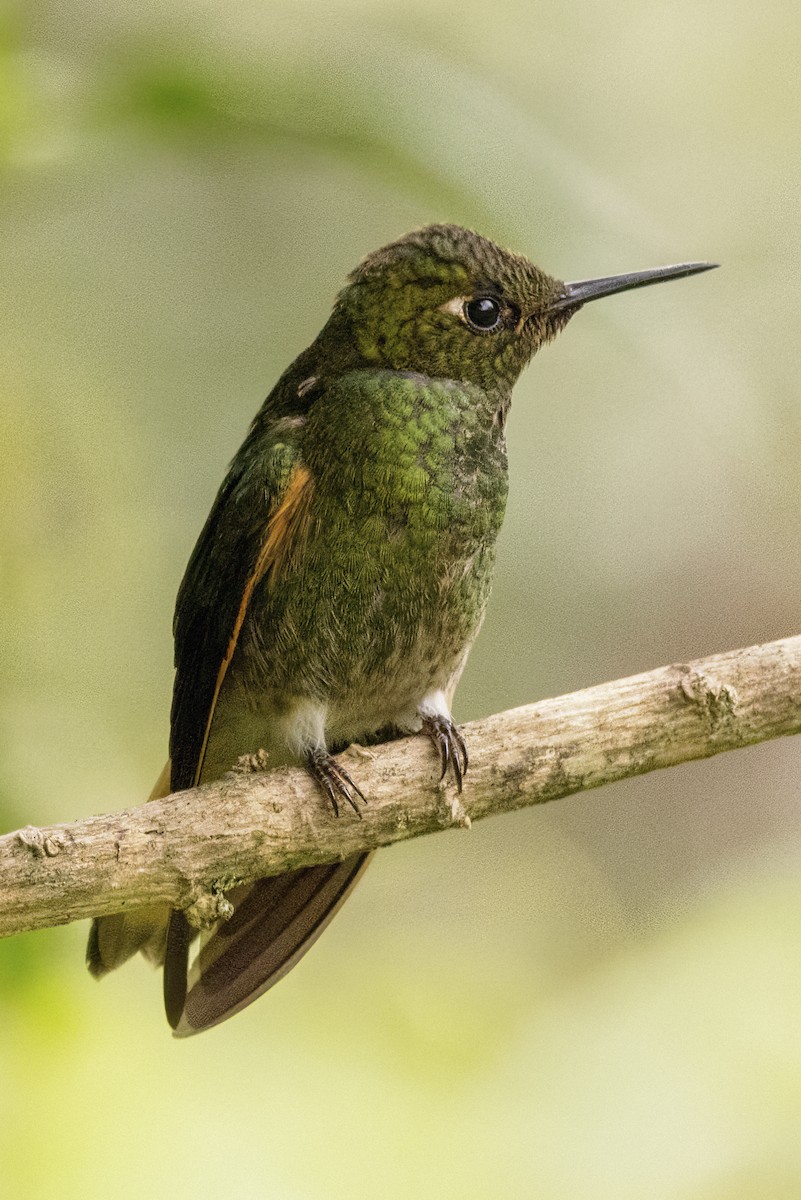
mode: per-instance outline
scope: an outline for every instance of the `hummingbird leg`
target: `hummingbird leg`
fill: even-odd
[[[332,804],[335,815],[339,816],[339,799],[345,799],[360,818],[362,814],[356,800],[357,795],[365,805],[368,801],[347,771],[325,749],[316,749],[309,752],[306,758],[306,768]]]
[[[422,716],[422,730],[432,741],[440,756],[441,772],[440,779],[444,778],[449,768],[453,771],[457,792],[461,793],[463,777],[467,770],[469,761],[466,745],[451,717],[439,714],[425,713]]]

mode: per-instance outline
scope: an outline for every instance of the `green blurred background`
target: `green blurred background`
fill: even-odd
[[[0,827],[64,820],[141,801],[165,759],[171,676],[171,612],[178,579],[227,462],[276,375],[317,332],[346,273],[365,252],[427,220],[469,223],[568,279],[706,257],[725,264],[714,274],[591,306],[518,385],[509,431],[513,485],[492,604],[456,701],[462,719],[679,660],[799,631],[799,416],[801,21],[796,0],[547,1],[297,0],[19,0],[0,15],[0,600]],[[220,1029],[184,1044],[169,1040],[157,978],[139,961],[97,986],[83,969],[84,926],[53,930],[0,943],[0,1171],[8,1197],[171,1197],[312,1200],[346,1197],[575,1200],[781,1200],[801,1196],[801,746],[786,740],[385,851],[318,947],[275,992]]]

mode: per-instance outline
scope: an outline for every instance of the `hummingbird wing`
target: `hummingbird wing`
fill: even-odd
[[[279,573],[288,558],[302,547],[313,484],[294,440],[285,436],[287,419],[276,419],[268,426],[261,415],[231,466],[191,558],[178,595],[174,628],[176,672],[171,719],[172,791],[192,787],[200,778],[217,700],[255,588],[265,577]],[[356,855],[343,862],[303,869],[235,889],[227,896],[234,906],[234,916],[214,929],[188,974],[189,949],[195,935],[182,912],[171,913],[164,962],[164,996],[168,1020],[178,1035],[185,1036],[215,1025],[246,1006],[290,970],[327,925],[360,875],[369,855]]]
[[[172,791],[196,785],[200,778],[217,699],[233,656],[253,591],[265,576],[278,571],[300,537],[311,494],[311,477],[301,461],[296,446],[278,438],[254,448],[250,437],[232,464],[192,554],[177,597],[174,625],[176,675],[172,700],[170,745]]]

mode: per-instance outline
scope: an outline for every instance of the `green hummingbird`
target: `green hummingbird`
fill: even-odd
[[[557,334],[584,303],[622,291],[704,271],[716,264],[692,263],[574,283],[553,279],[526,259],[467,229],[442,223],[415,231],[369,255],[352,273],[321,333],[284,373],[260,410],[230,467],[198,540],[179,590],[174,623],[176,674],[171,715],[170,759],[152,795],[162,796],[224,775],[241,756],[265,749],[271,764],[304,763],[337,813],[343,803],[357,811],[367,799],[333,750],[389,731],[425,733],[435,746],[443,778],[449,771],[458,789],[468,766],[468,751],[451,717],[452,696],[485,613],[507,495],[505,425],[514,383],[535,352]],[[189,973],[191,930],[184,914],[159,907],[99,918],[93,922],[87,953],[88,969],[99,978],[138,951],[164,967],[165,1007],[174,1033],[184,1037],[215,1025],[246,1006],[290,970],[323,930],[362,873],[370,855],[360,854],[341,862],[298,870],[231,890],[232,916],[206,936]]]

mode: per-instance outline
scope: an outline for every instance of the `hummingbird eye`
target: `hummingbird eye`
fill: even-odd
[[[500,325],[502,317],[501,305],[497,299],[489,296],[478,296],[465,301],[463,308],[463,313],[467,324],[477,330],[485,332],[495,329]]]

